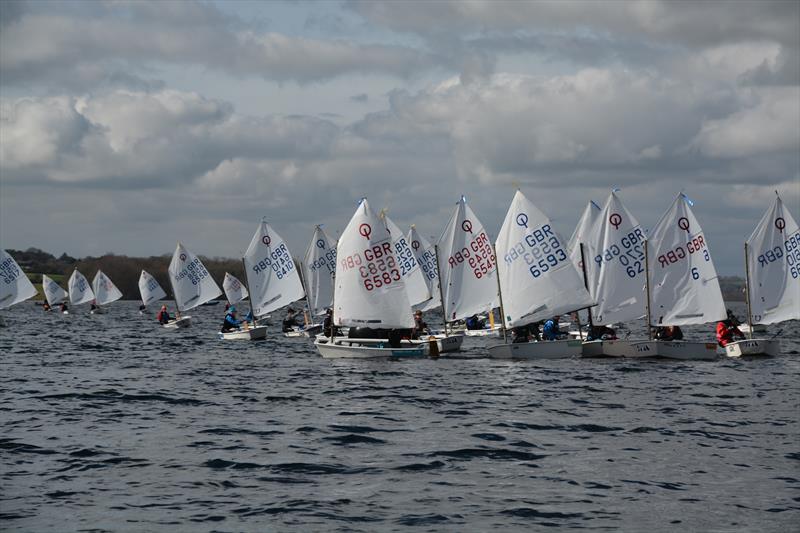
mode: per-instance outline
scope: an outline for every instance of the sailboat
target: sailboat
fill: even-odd
[[[590,199],[582,214],[568,242],[567,246],[568,254],[577,271],[583,275],[586,288],[589,289],[589,283],[585,275],[584,258],[586,254],[585,245],[588,239],[588,236],[596,225],[598,221],[601,210],[600,206]],[[584,345],[584,355],[602,355],[602,350],[601,345],[597,344],[595,349],[595,353],[589,354],[587,352],[588,345]],[[568,332],[572,338],[583,338],[583,333],[579,326],[578,330],[572,330]],[[587,310],[588,319],[589,317],[587,328],[591,325],[592,321],[591,316],[591,311]]]
[[[182,316],[183,312],[190,310],[221,295],[223,293],[199,258],[187,249],[179,242],[171,260],[168,270],[169,277],[175,301],[177,313],[176,319],[167,323],[163,327],[170,329],[189,327],[191,321],[191,316]]]
[[[249,296],[249,294],[246,288],[239,279],[227,272],[226,271],[223,281],[223,290],[226,296],[228,303],[232,305],[237,303]]]
[[[258,325],[254,319],[253,324],[244,321],[243,327],[238,330],[225,332],[219,331],[218,338],[226,340],[258,340],[266,338],[267,329],[267,325]],[[228,303],[232,306],[249,297],[248,290],[242,282],[230,273],[226,272],[223,281],[223,290],[226,296]]]
[[[748,313],[749,339],[728,343],[725,348],[726,355],[733,357],[756,355],[777,356],[780,350],[780,341],[776,339],[753,338],[753,326],[757,324],[765,325],[800,319],[800,231],[796,222],[777,195],[774,202],[767,210],[753,232],[745,243],[746,295]]]
[[[602,209],[597,216],[597,225],[587,234],[578,234],[579,239],[586,238],[585,242],[578,241],[578,253],[580,253],[580,244],[584,244],[584,258],[583,267],[590,293],[597,304],[591,311],[592,323],[597,324],[608,324],[640,319],[645,315],[645,234],[640,224],[613,190],[609,195]],[[590,341],[584,344],[584,354],[588,356],[633,357],[639,353],[634,345],[647,340],[616,339]]]
[[[385,224],[385,219],[377,216],[364,198],[360,203],[338,242],[335,277],[333,326],[364,327],[384,329],[411,329],[414,325],[411,306],[401,271],[401,266],[392,243],[391,235]],[[369,340],[334,337],[327,340],[316,339],[315,345],[323,358],[364,358],[424,356],[424,346],[401,347],[395,340],[373,342]]]
[[[48,304],[51,308],[66,301],[69,296],[68,292],[61,287],[60,285],[47,275],[42,275],[42,286],[45,297]],[[68,314],[68,311],[63,311],[64,314]]]
[[[699,223],[691,210],[691,202],[685,194],[680,193],[650,233],[646,246],[647,257],[646,280],[648,331],[653,326],[704,324],[725,319],[726,310],[707,240]],[[717,358],[716,342],[674,341],[657,340],[636,344],[637,352],[643,356],[657,356],[669,358],[699,360]]]
[[[308,309],[312,318],[324,315],[332,304],[333,290],[333,277],[336,267],[336,241],[330,238],[320,225],[317,225],[302,262],[304,287],[306,295]]]
[[[69,296],[70,302],[73,306],[92,302],[95,298],[94,293],[88,281],[83,274],[79,272],[76,267],[73,271],[68,281]]]
[[[22,270],[13,258],[7,251],[0,249],[0,309],[6,309],[18,303],[34,297],[39,293]],[[3,325],[2,320],[0,317],[0,325]]]
[[[138,285],[141,297],[142,305],[145,307],[151,303],[166,298],[167,294],[154,277],[146,271],[142,269],[139,280]]]
[[[93,314],[100,314],[104,312],[100,306],[109,304],[122,298],[122,293],[114,284],[107,275],[100,270],[98,270],[93,279],[93,288],[95,296],[95,302],[97,307],[90,312]]]
[[[499,305],[497,291],[496,267],[491,241],[483,226],[462,196],[457,203],[453,213],[435,246],[444,319],[446,328],[448,322],[459,320],[488,311],[492,317],[493,309]],[[498,335],[500,327],[490,327],[489,329],[464,331],[466,335]]]
[[[507,329],[525,325],[590,306],[593,302],[581,276],[571,261],[566,244],[554,229],[549,218],[527,199],[521,191],[517,190],[509,208],[496,242],[499,299],[503,318],[504,336]],[[488,347],[490,358],[517,358],[544,359],[580,356],[582,352],[582,340],[577,339],[535,342],[503,343]]]
[[[253,315],[256,320],[260,317],[302,298],[305,294],[293,259],[284,240],[262,219],[243,258],[244,271]],[[256,326],[253,331],[263,327],[264,337],[266,334],[266,326]],[[250,338],[256,338],[261,333],[253,332]]]
[[[436,309],[441,306],[441,300],[438,279],[438,271],[436,263],[436,253],[434,245],[418,233],[415,225],[412,224],[406,239],[410,244],[416,260],[420,267],[431,298],[416,305],[411,305],[416,310],[420,310],[424,312]]]

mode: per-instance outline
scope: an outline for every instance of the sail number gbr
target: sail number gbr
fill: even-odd
[[[357,268],[364,287],[368,291],[387,286],[400,281],[401,275],[397,267],[397,263],[393,255],[390,243],[385,242],[366,249],[361,253],[357,252],[341,259],[340,264],[344,272]]]
[[[567,261],[568,257],[559,240],[553,232],[549,224],[545,224],[539,228],[527,232],[523,240],[513,245],[504,257],[504,261],[509,264],[519,258],[523,258],[529,268],[530,273],[535,279],[554,268],[563,261]]]
[[[294,263],[284,242],[281,245],[271,250],[267,256],[252,265],[252,269],[255,274],[259,275],[271,269],[279,280],[294,269]]]
[[[495,268],[493,251],[487,235],[482,232],[471,240],[468,245],[457,251],[448,258],[448,263],[451,269],[453,269],[466,263],[472,270],[473,275],[478,279],[492,272]]]
[[[0,264],[0,280],[5,284],[10,284],[14,282],[20,275],[20,270],[17,266],[13,259],[9,257]]]
[[[618,244],[613,244],[594,257],[599,269],[603,262],[610,262],[616,259],[625,270],[627,275],[632,278],[640,274],[644,273],[644,236],[641,228],[636,227],[620,239]]]

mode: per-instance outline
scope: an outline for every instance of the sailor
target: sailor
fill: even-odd
[[[282,326],[282,330],[284,333],[293,331],[294,327],[298,327],[301,325],[297,323],[296,317],[296,313],[294,309],[288,308],[286,317],[283,321]]]
[[[171,318],[168,312],[166,305],[162,305],[157,315],[157,319],[160,324],[164,325],[169,322]]]
[[[222,332],[230,332],[230,331],[239,329],[243,321],[236,319],[237,311],[235,306],[231,305],[228,309],[223,322],[221,329]]]
[[[65,301],[60,304],[60,311],[63,313],[68,312],[68,307]]]
[[[612,340],[617,339],[615,330],[604,325],[594,325],[590,330],[587,336],[587,341],[598,340]]]
[[[145,305],[143,304],[142,303],[139,307],[139,310],[140,314],[144,314],[145,313],[147,309]]]
[[[530,325],[523,325],[512,328],[512,335],[513,339],[512,343],[526,343],[533,339],[530,330]]]
[[[677,326],[665,326],[657,328],[655,335],[655,338],[659,340],[672,341],[683,340],[683,334],[681,329]]]
[[[543,336],[544,340],[557,340],[561,337],[562,333],[559,328],[559,322],[560,316],[556,316],[551,319],[545,321],[543,329]]]
[[[254,317],[252,307],[245,316],[244,319],[245,322],[252,323],[254,322]]]
[[[90,311],[94,311],[98,309],[98,307],[96,304],[96,300],[92,300],[90,307]]]
[[[419,334],[429,334],[427,323],[423,319],[423,314],[421,310],[416,310],[414,313],[414,317],[415,325],[410,338],[414,339],[419,338]]]
[[[48,302],[45,301],[42,305],[43,310],[44,312],[48,312],[51,311],[51,307]]]
[[[735,340],[745,338],[744,334],[739,329],[737,326],[739,323],[732,311],[728,308],[727,313],[727,319],[719,322],[716,327],[716,336],[719,346],[724,347],[729,343]]]
[[[477,315],[473,315],[466,319],[466,328],[470,330],[477,330],[484,329],[485,325],[485,320],[479,319]]]

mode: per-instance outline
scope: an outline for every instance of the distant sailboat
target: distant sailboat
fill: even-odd
[[[0,249],[0,309],[5,309],[28,299],[32,298],[38,294],[36,289],[16,262],[7,251]],[[0,319],[0,325],[4,324],[1,317]]]
[[[221,290],[199,258],[187,249],[179,242],[169,265],[168,271],[177,310],[176,319],[165,324],[165,328],[178,328],[187,327],[190,323],[191,316],[182,316],[182,313],[190,310],[221,295]]]
[[[800,230],[797,223],[783,204],[778,195],[767,210],[745,244],[746,278],[746,294],[748,309],[749,339],[730,343],[725,346],[726,355],[733,357],[752,355],[778,355],[780,348],[780,340],[774,339],[752,338],[753,326],[757,324],[774,324],[789,320],[800,320]]]
[[[98,307],[92,310],[93,314],[101,313],[102,311],[100,306],[109,304],[122,298],[122,293],[114,284],[107,275],[100,270],[98,270],[93,280],[93,288],[95,296],[95,302]]]
[[[333,277],[336,266],[336,241],[330,238],[321,226],[317,225],[304,257],[303,262],[303,277],[308,307],[312,316],[324,315],[332,304],[333,290]]]
[[[142,304],[145,307],[154,302],[167,297],[166,293],[154,277],[143,269],[142,269],[139,280],[138,285],[140,292]]]
[[[94,293],[86,277],[75,268],[68,281],[69,295],[70,303],[74,306],[92,302],[95,298]]]
[[[593,302],[581,276],[570,259],[566,244],[554,229],[549,218],[543,213],[518,190],[515,194],[507,213],[496,242],[500,298],[504,328],[508,329],[529,324],[569,312],[589,307]],[[488,347],[490,358],[561,358],[581,355],[583,343],[579,340],[558,340],[554,341],[503,343]]]
[[[441,301],[438,284],[439,280],[436,262],[436,256],[435,247],[421,235],[419,233],[413,224],[406,238],[410,244],[416,260],[419,265],[428,288],[431,298],[428,300],[412,306],[416,310],[427,311],[435,309],[441,306]]]
[[[226,271],[223,281],[223,287],[228,303],[232,305],[237,303],[249,296],[249,294],[246,288],[239,279],[227,272]]]
[[[69,295],[67,291],[63,289],[60,285],[47,275],[42,275],[42,285],[46,300],[50,307],[64,303],[68,299]],[[64,311],[65,315],[68,311]]]

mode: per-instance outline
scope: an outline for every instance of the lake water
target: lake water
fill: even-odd
[[[117,302],[104,316],[89,316],[85,307],[68,316],[46,314],[29,302],[2,313],[10,327],[0,328],[0,458],[0,529],[11,531],[459,531],[571,529],[618,531],[797,531],[800,520],[800,330],[796,322],[784,326],[783,356],[770,359],[702,362],[609,360],[498,361],[485,359],[484,340],[467,338],[462,359],[357,361],[321,359],[309,339],[285,339],[273,325],[267,342],[220,342],[215,335],[223,310],[221,305],[192,311],[196,323],[188,330],[164,331],[154,321],[155,308],[144,318],[134,302]],[[689,337],[713,338],[710,327],[685,329]]]

